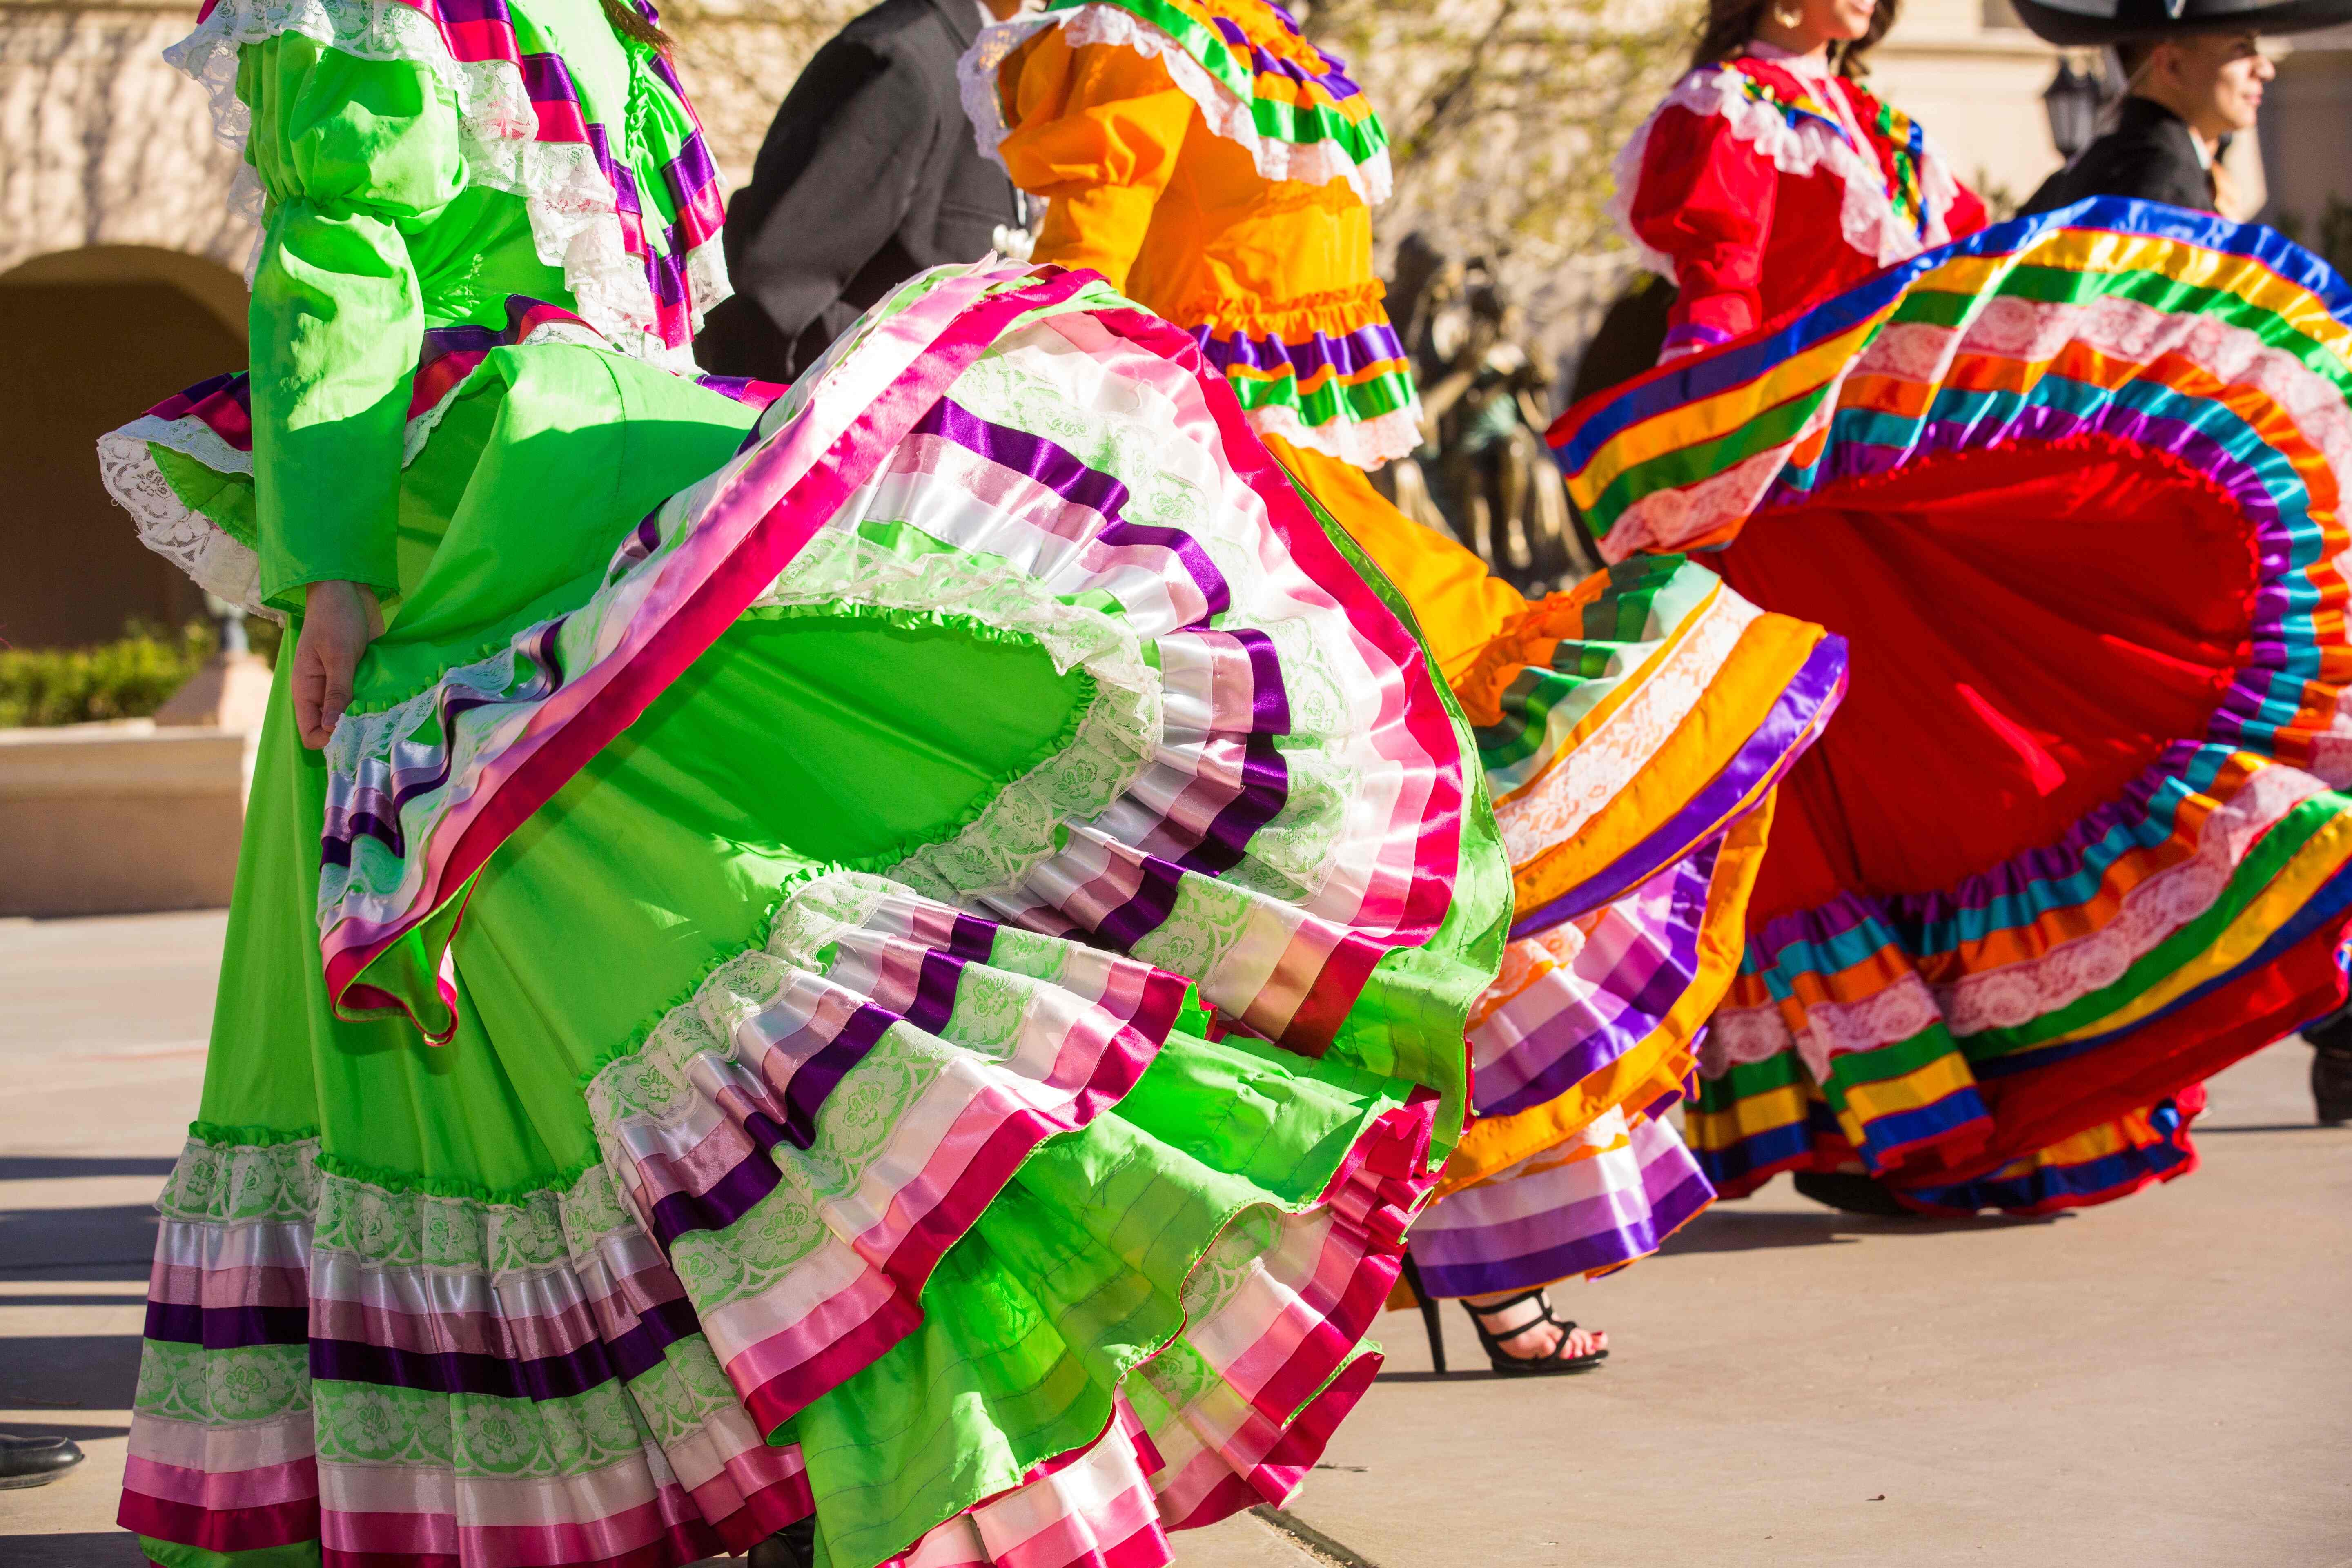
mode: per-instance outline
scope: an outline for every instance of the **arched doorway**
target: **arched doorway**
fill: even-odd
[[[134,618],[173,626],[201,613],[200,595],[180,574],[140,544],[127,518],[100,486],[94,442],[175,390],[246,363],[245,288],[230,269],[203,258],[146,247],[97,247],[41,256],[0,277],[0,334],[16,369],[0,386],[0,642],[16,647],[70,646],[109,640]]]

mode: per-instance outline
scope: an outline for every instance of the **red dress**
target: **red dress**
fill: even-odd
[[[1983,204],[1958,181],[1916,123],[1851,79],[1759,43],[1749,56],[1686,73],[1631,141],[1616,164],[1622,216],[1646,264],[1679,286],[1665,347],[1667,356],[1735,338],[1763,321],[1838,293],[1881,268],[1984,226]]]
[[[1852,680],[1843,709],[1785,780],[1748,910],[1742,969],[1710,1021],[1685,1137],[1709,1182],[1737,1198],[1781,1172],[1867,1172],[1915,1210],[2040,1212],[2106,1201],[2190,1171],[2201,1078],[2336,1004],[2345,992],[2335,950],[2352,930],[2352,766],[2333,726],[2352,736],[2340,497],[2352,488],[2345,381],[2294,379],[2308,332],[2352,333],[2352,294],[2267,232],[2131,203],[2008,222],[1967,243],[1984,267],[1940,250],[1984,217],[1910,122],[1852,84],[1746,58],[1686,76],[1633,140],[1620,171],[1629,227],[1680,285],[1666,365],[1575,408],[1553,432],[1571,489],[1610,556],[1696,552],[1748,601],[1847,637]]]

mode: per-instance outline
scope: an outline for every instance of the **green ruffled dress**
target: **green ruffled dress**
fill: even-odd
[[[201,1116],[165,1193],[121,1517],[156,1564],[434,1568],[688,1563],[814,1514],[826,1563],[1132,1565],[1171,1561],[1166,1534],[1293,1491],[1378,1363],[1362,1341],[1465,1110],[1464,1015],[1496,964],[1509,880],[1461,724],[1392,595],[1283,478],[1186,338],[1080,273],[985,267],[929,274],[876,309],[791,391],[693,377],[685,342],[724,284],[702,211],[699,133],[660,57],[615,37],[590,0],[472,10],[310,5],[212,10],[178,58],[217,85],[266,198],[249,374],[194,387],[100,444],[107,480],[152,544],[257,612],[295,614],[311,581],[366,583],[387,613],[327,751],[298,744],[282,669],[258,754]]]

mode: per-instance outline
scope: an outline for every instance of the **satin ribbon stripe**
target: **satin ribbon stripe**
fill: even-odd
[[[494,1559],[587,1564],[625,1552],[664,1562],[738,1550],[808,1512],[809,1496],[798,1449],[770,1448],[737,1409],[711,1408],[660,1445],[609,1447],[619,1400],[674,1411],[682,1390],[718,1372],[676,1278],[592,1173],[575,1187],[494,1205],[385,1191],[320,1170],[315,1142],[260,1148],[194,1140],[166,1191],[150,1297],[149,1350],[138,1395],[120,1523],[159,1541],[230,1554],[323,1542],[328,1552],[480,1553]],[[490,1467],[467,1478],[462,1514],[430,1434],[486,1433],[503,1434],[470,1458]],[[425,1257],[403,1249],[428,1233]]]
[[[1818,739],[1838,708],[1845,689],[1845,652],[1843,638],[1821,637],[1757,728],[1710,781],[1644,839],[1601,871],[1548,898],[1545,890],[1565,879],[1559,872],[1537,863],[1520,877],[1524,895],[1511,930],[1515,937],[1542,930],[1576,911],[1611,901],[1635,882],[1690,853],[1764,805],[1795,763]]]
[[[1498,803],[1496,816],[1512,858],[1517,895],[1514,933],[1525,935],[1610,900],[1749,810],[1818,733],[1844,690],[1844,644],[1806,623],[1765,616],[1727,589],[1708,601],[1692,634],[1669,645],[1663,658],[1570,748],[1555,752],[1558,765]]]
[[[1288,409],[1307,426],[1370,422],[1416,405],[1411,368],[1392,327],[1375,301],[1360,326],[1349,332],[1317,331],[1295,341],[1236,331],[1221,334],[1212,323],[1192,329],[1207,361],[1226,376],[1244,410]]]
[[[1562,757],[1575,749],[1663,663],[1672,647],[1689,634],[1722,590],[1719,579],[1675,557],[1644,557],[1616,565],[1580,584],[1570,595],[1547,598],[1534,606],[1534,619],[1522,621],[1487,648],[1460,684],[1465,708],[1476,728],[1480,761],[1499,803],[1534,784]]]
[[[1925,1096],[1918,1081],[1906,1081],[1891,1094],[1885,1082],[1859,1099],[1839,1086],[1860,1074],[1911,1079],[1942,1058],[1942,1079],[1995,1085],[2047,1075],[2098,1048],[2133,1039],[2134,1031],[2168,1022],[2181,1008],[2265,971],[2312,931],[2331,929],[2352,900],[2352,834],[2339,803],[2331,798],[2305,802],[2293,820],[2265,834],[2222,896],[2109,984],[2021,1028],[1989,1028],[1953,1039],[1939,1023],[1907,1040],[1827,1058],[1823,1089],[1850,1142],[1872,1153],[1889,1142],[1870,1125],[1875,1117],[1915,1110]],[[1870,918],[1853,910],[1847,930],[1828,939],[1752,951],[1733,1006],[1755,1007],[1759,983],[1767,983],[1797,1028],[1804,1027],[1811,1003],[1852,1010],[1917,959],[1922,971],[1959,966],[1885,935],[1874,942]],[[1749,1159],[1731,1152],[1759,1136],[1768,1139],[1800,1118],[1788,1087],[1796,1050],[1763,1061],[1715,1067],[1688,1131],[1711,1173],[1728,1177]],[[1717,1041],[1729,1026],[1718,1019]],[[1859,977],[1878,976],[1874,989]]]
[[[1522,1281],[1539,1277],[1547,1281],[1606,1273],[1650,1254],[1714,1200],[1714,1190],[1669,1124],[1644,1117],[1627,1129],[1624,1116],[1613,1112],[1601,1147],[1579,1151],[1582,1157],[1505,1174],[1448,1198],[1415,1226],[1414,1254],[1423,1286],[1438,1297],[1462,1297],[1528,1288]]]
[[[1693,1073],[1696,1043],[1738,972],[1748,900],[1763,859],[1773,809],[1769,798],[1726,832],[1719,846],[1693,860],[1712,859],[1693,948],[1661,965],[1650,963],[1633,943],[1609,942],[1609,926],[1618,925],[1621,937],[1646,928],[1654,912],[1637,899],[1617,900],[1612,916],[1586,917],[1574,930],[1600,952],[1567,956],[1575,941],[1566,930],[1513,942],[1497,991],[1511,993],[1507,1005],[1473,1028],[1474,1049],[1495,1059],[1512,1108],[1478,1117],[1444,1168],[1440,1201],[1575,1142],[1613,1109],[1645,1113],[1682,1097]],[[1655,883],[1688,897],[1695,889],[1679,867]],[[1512,1093],[1541,1079],[1540,1092]]]
[[[1626,470],[1664,452],[1683,450],[1764,416],[1809,380],[1816,385],[1857,352],[1849,333],[1871,339],[1896,318],[1952,325],[1989,290],[2049,302],[2143,295],[2151,305],[2222,311],[2235,325],[2270,324],[2289,345],[2322,348],[2340,363],[2352,335],[2336,308],[2352,308],[2341,280],[2278,237],[2139,204],[2105,199],[1999,226],[1898,265],[1844,294],[1726,346],[1662,366],[1610,396],[1570,410],[1554,426],[1550,437],[1578,502],[1605,526],[1640,494],[1685,480],[1671,468],[1620,488]],[[1621,445],[1635,427],[1669,412],[1683,423]],[[1825,368],[1813,353],[1835,345]]]
[[[1459,857],[1462,819],[1470,788],[1444,702],[1419,641],[1345,554],[1316,515],[1315,506],[1254,437],[1229,384],[1208,365],[1188,334],[1139,310],[1103,310],[1096,318],[1104,327],[1191,373],[1201,409],[1213,420],[1235,474],[1254,494],[1313,590],[1343,612],[1352,638],[1376,667],[1393,673],[1393,694],[1385,690],[1373,732],[1384,754],[1427,771],[1423,828],[1412,853],[1412,872],[1396,921],[1395,941],[1421,941],[1443,921],[1450,900],[1444,887]]]
[[[2200,1161],[2190,1138],[2190,1119],[2202,1109],[2204,1095],[2200,1085],[2179,1097],[2088,1130],[1969,1182],[1906,1190],[1904,1203],[1925,1214],[1960,1216],[1994,1207],[2011,1214],[2032,1215],[2108,1202],[2194,1172]]]

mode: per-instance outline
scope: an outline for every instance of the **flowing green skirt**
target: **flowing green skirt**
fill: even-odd
[[[1389,593],[1300,500],[1184,337],[1075,273],[933,273],[887,302],[765,413],[593,348],[529,341],[491,352],[440,410],[404,485],[403,594],[324,753],[296,743],[282,677],[259,753],[201,1119],[165,1195],[122,1517],[161,1564],[677,1564],[749,1543],[814,1510],[828,1563],[1131,1564],[1170,1561],[1166,1533],[1291,1493],[1378,1363],[1362,1338],[1396,1274],[1402,1233],[1464,1120],[1464,1015],[1496,963],[1510,885],[1460,723]],[[142,528],[174,528],[216,567],[249,543],[249,484],[189,429],[194,398],[131,426]]]

